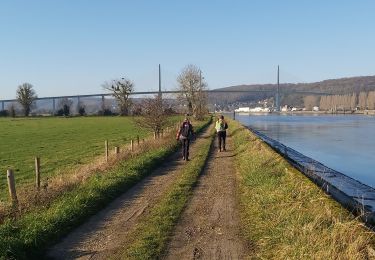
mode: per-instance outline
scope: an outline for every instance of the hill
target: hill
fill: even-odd
[[[281,98],[281,104],[287,104],[293,106],[303,106],[303,98],[307,95],[299,94],[290,94],[290,92],[297,91],[325,92],[337,95],[350,95],[354,93],[358,95],[361,92],[366,92],[375,91],[375,76],[362,76],[360,77],[355,77],[335,79],[330,79],[319,82],[309,83],[296,83],[298,84],[286,83],[280,84]],[[221,88],[219,90],[274,90],[275,93],[226,93],[225,95],[217,93],[211,93],[209,96],[210,102],[214,104],[227,105],[237,103],[255,103],[261,100],[267,99],[272,103],[276,94],[277,84],[255,84],[253,85],[240,85]],[[281,92],[286,92],[289,94],[284,94]]]

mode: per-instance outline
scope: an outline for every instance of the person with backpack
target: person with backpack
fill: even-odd
[[[190,141],[194,134],[193,127],[188,118],[185,118],[178,131],[176,136],[176,140],[181,142],[182,146],[182,154],[183,160],[189,161],[189,149]]]
[[[226,151],[225,143],[226,139],[226,130],[228,127],[228,125],[224,119],[224,117],[225,116],[221,115],[216,122],[215,127],[217,134],[218,140],[219,152],[224,151]]]

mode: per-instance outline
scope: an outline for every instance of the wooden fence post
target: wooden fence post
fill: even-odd
[[[35,174],[36,180],[35,178],[36,182],[36,187],[39,191],[40,187],[40,159],[39,157],[35,157],[35,172],[36,176]]]
[[[108,162],[108,140],[105,140],[105,152],[106,162]]]
[[[132,138],[131,143],[131,152],[135,151],[134,150],[134,143]]]
[[[154,132],[154,140],[156,140],[157,136],[156,132]]]
[[[117,146],[115,146],[115,153],[117,156],[120,152],[120,148]]]
[[[18,204],[18,201],[16,193],[15,182],[14,174],[12,169],[8,169],[7,172],[7,179],[9,191],[10,196],[12,203],[13,206]]]
[[[140,142],[139,135],[137,135],[137,146],[139,146]]]

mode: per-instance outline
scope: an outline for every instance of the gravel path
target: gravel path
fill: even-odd
[[[181,160],[180,151],[163,162],[159,168],[128,191],[114,201],[107,207],[91,218],[85,223],[72,232],[47,252],[47,256],[56,259],[106,259],[116,252],[126,244],[126,237],[142,217],[146,216],[149,212],[151,207],[156,203],[167,189],[176,179],[184,166],[186,162]],[[197,148],[203,139],[198,138],[191,146],[191,160],[194,160],[196,146]],[[203,134],[203,136],[208,134],[209,128]]]
[[[211,151],[210,157],[199,183],[195,189],[193,197],[187,206],[178,223],[170,241],[167,252],[166,259],[242,259],[246,257],[248,250],[240,235],[239,224],[238,204],[236,198],[236,174],[233,162],[234,153],[232,140],[230,136],[227,140],[227,152],[218,152],[216,141]]]

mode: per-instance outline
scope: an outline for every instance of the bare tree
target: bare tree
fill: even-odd
[[[360,92],[359,94],[358,101],[358,106],[361,108],[359,109],[365,110],[367,106],[367,93],[365,92]]]
[[[71,107],[73,103],[73,101],[67,98],[62,98],[61,100],[60,98],[58,105],[59,109],[58,114],[59,115],[69,116],[71,112]]]
[[[316,96],[309,95],[311,96],[306,96],[303,98],[304,104],[304,108],[305,106],[306,110],[312,110],[314,106],[317,106],[319,102],[318,101],[318,97]]]
[[[372,110],[375,109],[375,91],[371,91],[368,93],[367,100],[367,105],[368,109]]]
[[[37,97],[32,85],[28,83],[23,83],[23,84],[19,86],[16,92],[16,97],[18,101],[22,106],[23,107],[24,115],[27,116],[30,114],[31,109],[34,102]]]
[[[118,79],[114,80],[111,82],[105,82],[103,85],[104,89],[105,89],[111,92],[113,96],[116,100],[118,104],[119,108],[120,115],[124,116],[129,115],[130,109],[132,104],[131,100],[129,96],[134,90],[134,83],[130,80],[126,78],[121,78],[123,79]]]
[[[77,111],[80,116],[84,116],[86,113],[86,104],[85,106],[84,102],[80,101],[77,103]]]
[[[207,98],[205,94],[204,95],[204,91],[207,87],[207,84],[204,82],[202,82],[201,71],[197,66],[190,64],[185,67],[180,74],[177,79],[178,84],[179,86],[179,90],[183,93],[179,94],[179,99],[183,100],[187,103],[188,107],[188,113],[193,115],[195,118],[200,119],[203,117],[202,114],[203,111],[206,111]]]
[[[353,94],[349,96],[348,94],[349,99],[350,107],[351,110],[355,110],[357,105],[357,95],[358,94],[354,93]]]
[[[160,96],[157,95],[153,98],[144,99],[140,105],[141,109],[140,110],[141,117],[135,119],[136,122],[140,127],[148,129],[154,132],[155,135],[158,136],[162,129],[168,124],[167,115],[165,112],[166,107],[163,100]]]

